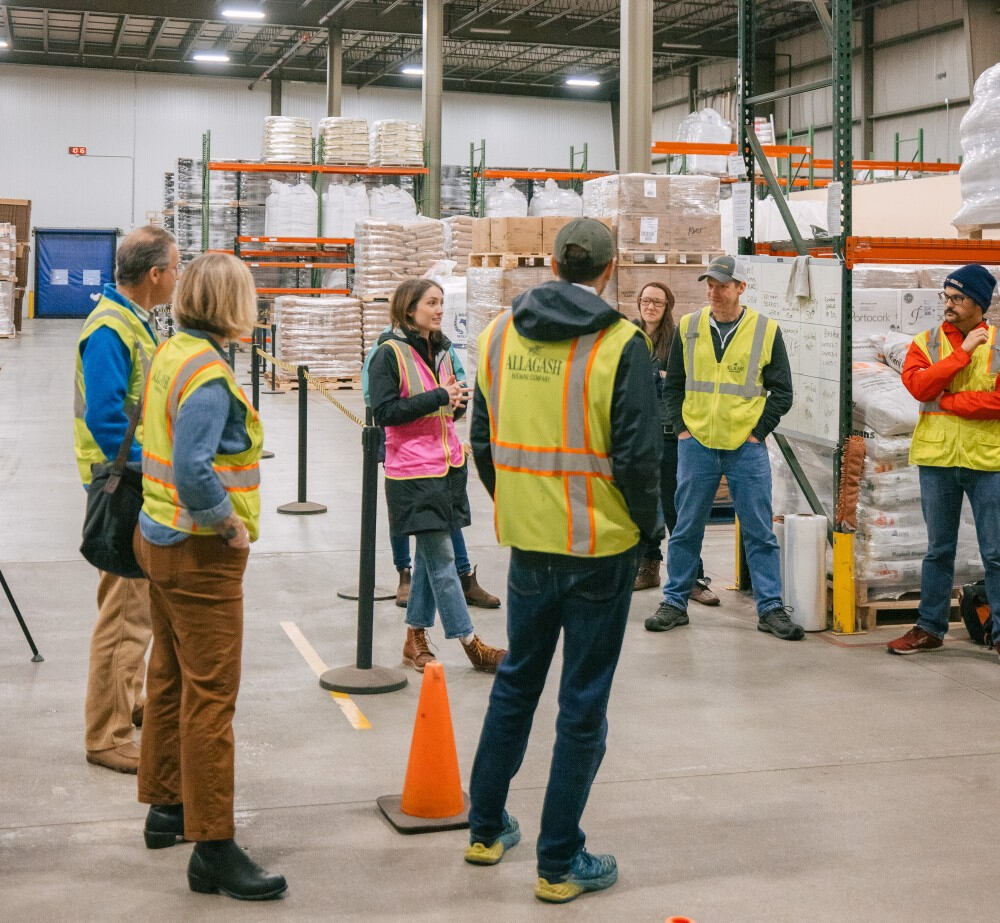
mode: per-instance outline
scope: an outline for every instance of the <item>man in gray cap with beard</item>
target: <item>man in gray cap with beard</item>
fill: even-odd
[[[745,267],[732,255],[714,259],[699,280],[707,282],[707,306],[681,319],[668,358],[665,382],[666,410],[678,439],[677,525],[670,535],[668,550],[669,575],[660,606],[644,623],[648,631],[665,631],[688,624],[687,601],[697,574],[705,528],[722,475],[726,476],[738,517],[758,613],[758,629],[784,640],[800,640],[805,632],[792,620],[782,601],[779,548],[772,528],[771,475],[765,439],[792,405],[792,376],[778,323],[739,303],[746,286]]]

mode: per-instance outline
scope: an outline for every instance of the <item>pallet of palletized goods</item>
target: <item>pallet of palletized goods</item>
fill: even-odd
[[[907,593],[898,598],[878,599],[870,598],[871,589],[863,579],[855,578],[855,605],[856,623],[859,628],[865,631],[889,624],[908,624],[914,621],[920,602],[920,592]],[[953,590],[949,612],[949,621],[954,622],[961,620],[959,609],[959,587]],[[833,598],[832,581],[828,581],[827,605],[828,612],[832,613]]]
[[[551,265],[551,256],[546,254],[528,254],[498,252],[494,253],[477,253],[469,254],[469,266],[477,268],[490,268],[513,269],[546,267]]]
[[[618,254],[619,265],[701,265],[706,266],[714,259],[724,254],[722,250],[680,250],[672,249],[663,251],[650,251],[620,250]]]

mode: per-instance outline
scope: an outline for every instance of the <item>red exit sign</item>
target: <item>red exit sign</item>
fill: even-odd
[[[80,146],[72,146],[68,148],[69,155],[80,156],[86,156],[87,152],[87,148]]]

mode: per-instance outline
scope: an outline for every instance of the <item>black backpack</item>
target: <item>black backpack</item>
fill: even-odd
[[[981,580],[974,583],[964,585],[961,589],[959,599],[960,613],[971,640],[976,644],[992,648],[993,641],[991,634],[991,619],[989,603],[986,595],[985,582]]]

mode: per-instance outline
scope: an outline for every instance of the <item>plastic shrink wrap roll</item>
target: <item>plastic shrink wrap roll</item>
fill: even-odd
[[[510,178],[503,178],[497,182],[495,186],[486,193],[486,217],[528,217],[528,206],[527,197],[515,187],[515,181]]]
[[[785,604],[793,608],[796,620],[807,631],[820,631],[826,629],[826,569],[827,517],[818,515],[797,513],[784,516],[784,574],[783,597]]]
[[[961,120],[959,133],[964,158],[959,172],[963,204],[951,222],[958,228],[1000,223],[1000,64],[996,64],[984,71],[975,81],[972,103]]]

